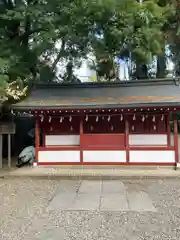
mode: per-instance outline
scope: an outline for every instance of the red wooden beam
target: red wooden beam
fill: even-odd
[[[83,138],[82,140],[83,136],[83,119],[81,119],[80,122],[80,161],[82,165],[83,163],[83,153],[82,146],[82,142]]]
[[[175,150],[173,146],[171,147],[169,147],[165,145],[163,146],[158,145],[156,146],[131,146],[130,145],[129,150],[144,151],[159,151],[163,150],[166,151],[170,151]]]
[[[83,165],[90,165],[88,166],[97,165],[111,165],[134,166],[173,166],[176,164],[172,163],[160,162],[156,161],[158,162],[140,162],[142,163],[134,162],[135,163],[127,162],[119,162],[121,163],[115,162],[84,162]],[[38,165],[41,166],[47,166],[64,165],[82,165],[82,163],[78,162],[39,162]]]
[[[75,150],[76,151],[81,149],[80,146],[46,146],[44,147],[39,147],[38,150],[41,151],[71,151]]]
[[[130,114],[135,113],[140,114],[144,111],[146,111],[149,113],[153,112],[162,113],[175,112],[178,110],[180,110],[180,107],[178,106],[162,106],[164,107],[158,106],[154,107],[150,106],[146,106],[140,107],[142,106],[138,106],[136,107],[132,107],[126,108],[128,107],[122,108],[116,108],[112,107],[98,108],[93,109],[89,108],[77,109],[78,108],[64,109],[59,108],[53,109],[47,108],[45,109],[40,107],[36,109],[29,109],[25,111],[30,114],[36,114],[37,116],[40,114],[52,114],[57,115],[57,113],[61,115],[63,114],[67,115],[78,114],[84,113],[82,114],[90,114],[97,113],[95,114],[103,113],[107,114],[107,113],[111,115],[111,114],[126,113]],[[18,111],[24,111],[25,109],[21,110]]]
[[[38,150],[41,151],[79,151],[77,150],[86,151],[122,151],[126,150],[126,147],[122,146],[47,146],[45,147],[39,147]],[[162,146],[130,146],[129,145],[128,150],[135,150],[140,151],[138,150],[147,151],[153,151],[164,150],[168,151],[175,150],[173,146],[172,147]]]
[[[165,135],[163,134],[167,135],[167,132],[132,132],[129,134],[134,135]]]
[[[174,124],[174,141],[175,155],[175,159],[176,165],[179,161],[178,146],[178,124],[175,113],[173,116]]]

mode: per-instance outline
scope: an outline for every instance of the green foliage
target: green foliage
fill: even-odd
[[[89,52],[93,53],[96,57],[97,63],[95,67],[99,76],[108,80],[115,77],[116,73],[116,67],[113,62],[116,56],[124,57],[131,52],[133,60],[139,63],[145,63],[150,61],[154,55],[159,55],[162,51],[161,45],[164,40],[164,34],[161,29],[165,24],[169,15],[169,5],[165,4],[164,0],[146,0],[141,4],[133,0],[60,0],[0,0],[0,85],[2,89],[6,89],[6,83],[10,83],[21,79],[24,85],[30,87],[38,81],[52,81],[56,73],[56,66],[62,61],[67,60],[68,63],[73,63],[70,69],[68,64],[66,67],[67,71],[64,77],[64,81],[78,81],[74,76],[72,71],[74,66],[79,64],[80,59],[85,58]],[[57,42],[59,43],[57,48]]]
[[[113,70],[115,76],[115,69],[113,69],[113,60],[115,56],[126,57],[131,53],[131,58],[137,63],[148,63],[152,61],[153,56],[162,54],[162,44],[164,40],[164,34],[162,31],[162,27],[166,21],[167,17],[167,6],[161,6],[154,0],[143,1],[142,5],[133,0],[116,0],[112,1],[108,0],[100,1],[96,0],[91,3],[91,12],[90,16],[93,16],[94,26],[91,36],[91,46],[97,58],[97,71],[101,76],[104,71],[104,76],[111,80]]]
[[[168,20],[165,25],[163,30],[166,34],[167,42],[171,51],[171,58],[175,65],[175,70],[174,72],[176,76],[179,76],[180,74],[180,29],[179,25],[180,17],[180,4],[179,0],[171,0],[170,3],[171,1],[170,13],[168,17]]]

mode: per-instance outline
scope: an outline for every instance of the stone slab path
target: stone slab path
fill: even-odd
[[[85,180],[81,181],[79,187],[76,186],[69,188],[65,181],[62,181],[62,186],[66,186],[66,188],[60,186],[55,194],[54,198],[52,200],[49,204],[48,209],[53,210],[59,210],[78,211],[82,210],[87,211],[122,211],[152,212],[156,212],[156,208],[155,208],[149,195],[144,191],[133,191],[126,189],[126,188],[122,181],[100,181],[102,180],[96,181]]]
[[[180,240],[180,179],[135,179],[108,181],[58,180],[22,178],[15,178],[13,179],[0,179],[0,240],[101,240]]]

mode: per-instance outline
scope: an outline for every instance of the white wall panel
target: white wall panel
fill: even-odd
[[[166,163],[170,163],[175,162],[175,153],[172,149],[172,151],[157,151],[141,151],[134,150],[130,151],[130,162],[145,162],[149,163],[153,162]]]
[[[58,146],[79,145],[80,143],[80,136],[78,135],[46,135],[45,138],[45,145],[48,146]]]
[[[93,151],[83,151],[83,161],[86,162],[110,162],[108,163],[115,162],[126,162],[126,151],[95,151],[91,150]]]
[[[80,162],[80,151],[71,151],[73,150],[67,151],[60,151],[56,150],[58,151],[39,151],[38,154],[38,162],[51,162],[49,163],[58,162],[56,163],[65,162]]]
[[[174,133],[171,133],[171,146],[174,146]],[[178,139],[179,149],[180,147],[180,134],[178,134]]]
[[[174,134],[172,133],[171,132],[170,139],[171,146],[174,146]]]
[[[167,145],[167,134],[130,134],[129,137],[129,145],[133,146],[134,145],[150,145],[148,146],[153,145]]]

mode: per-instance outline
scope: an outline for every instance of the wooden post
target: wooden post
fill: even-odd
[[[126,153],[126,161],[129,162],[129,124],[128,119],[125,119],[125,139]]]
[[[171,132],[170,119],[170,112],[167,116],[167,146],[170,147],[171,145]]]
[[[8,167],[11,168],[11,134],[8,134]]]
[[[37,163],[38,161],[38,155],[39,141],[39,127],[38,120],[36,120],[35,129],[35,159]]]
[[[178,146],[178,125],[175,113],[173,117],[174,123],[174,143],[175,155],[175,159],[176,165],[179,161]]]
[[[81,119],[80,122],[80,161],[82,165],[83,163],[83,155],[82,144],[83,130],[83,119]]]
[[[3,166],[3,136],[4,135],[0,134],[0,168],[4,167]]]
[[[44,148],[46,144],[45,141],[46,143],[45,137],[46,139],[45,132],[44,130],[45,130],[43,126],[42,133],[42,145]]]

